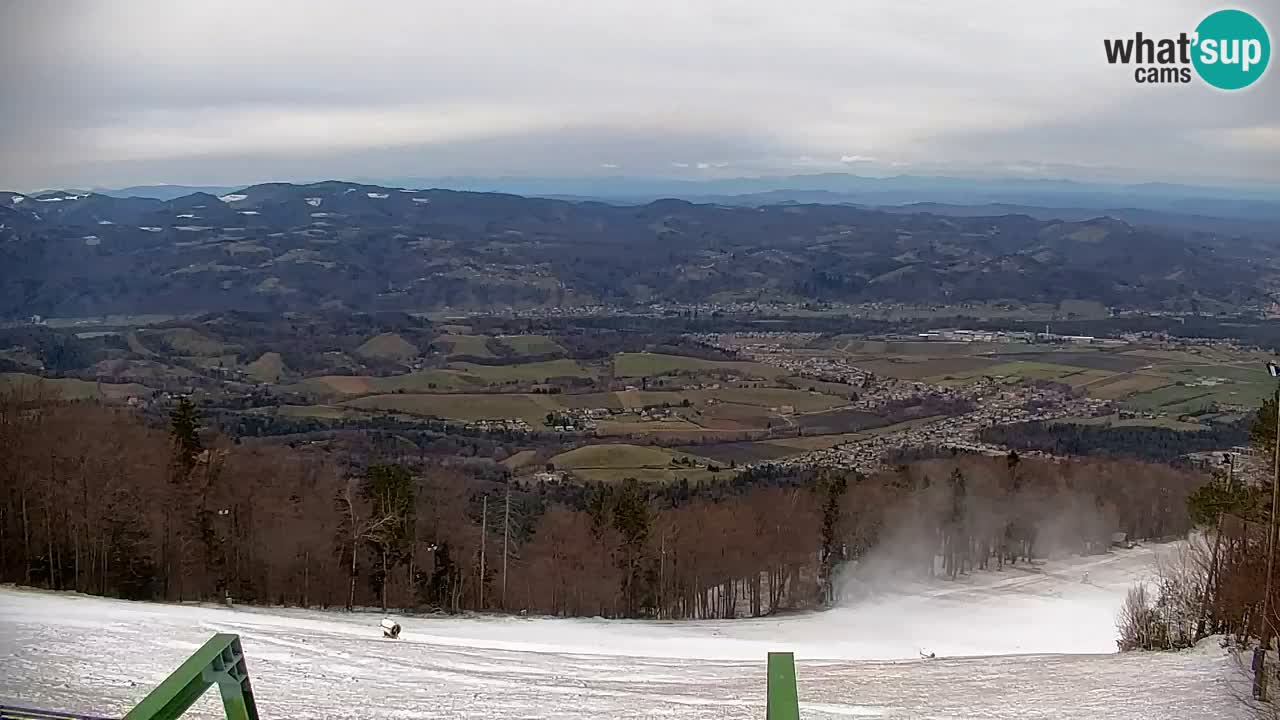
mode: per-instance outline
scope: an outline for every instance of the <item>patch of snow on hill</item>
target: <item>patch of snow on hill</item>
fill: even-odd
[[[222,202],[227,203],[245,200],[248,196],[244,194],[233,194],[235,193],[221,196],[219,198]]]
[[[366,193],[368,198],[375,199],[387,199],[390,195],[386,193],[378,193],[370,192]]]
[[[306,203],[313,207],[319,207],[322,203],[322,198],[316,197],[310,197],[305,199]]]

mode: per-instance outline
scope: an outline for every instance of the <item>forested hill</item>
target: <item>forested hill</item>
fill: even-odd
[[[1276,278],[1269,251],[1255,243],[1211,234],[1132,226],[1109,218],[1064,223],[1018,215],[963,217],[880,212],[838,205],[735,207],[664,200],[630,207],[485,193],[398,189],[334,181],[307,185],[261,184],[220,196],[197,193],[165,201],[60,191],[36,196],[0,192],[0,318],[247,310],[488,308],[672,301],[745,300],[905,301],[915,303],[1089,299],[1115,306],[1173,310],[1215,309],[1263,303]]]
[[[980,432],[984,441],[1022,450],[1037,450],[1064,457],[1083,456],[1127,457],[1162,462],[1171,461],[1186,454],[1214,450],[1247,444],[1249,440],[1248,420],[1227,424],[1210,424],[1205,430],[1187,431],[1148,426],[1101,426],[1037,421],[987,427]]]

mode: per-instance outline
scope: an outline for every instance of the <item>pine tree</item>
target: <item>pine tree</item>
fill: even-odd
[[[361,495],[369,504],[371,513],[365,535],[366,540],[379,559],[379,566],[369,577],[375,589],[379,591],[382,609],[387,609],[387,585],[392,569],[407,560],[414,504],[414,495],[412,479],[409,472],[400,465],[374,465],[369,467],[360,489]]]
[[[199,434],[201,419],[199,411],[187,397],[181,397],[170,415],[170,433],[173,445],[175,462],[188,475],[194,467],[198,458],[203,451],[203,447]]]
[[[1255,415],[1254,419],[1250,428],[1250,444],[1261,455],[1269,459],[1274,458],[1276,431],[1276,401],[1274,397],[1265,399]]]
[[[821,551],[822,559],[822,591],[826,600],[834,600],[834,592],[831,584],[837,559],[837,537],[840,518],[840,501],[847,489],[847,480],[843,475],[825,474],[819,481],[820,492],[824,493],[821,537],[822,543]]]

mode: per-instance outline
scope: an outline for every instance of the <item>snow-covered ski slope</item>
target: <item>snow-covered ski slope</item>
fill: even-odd
[[[0,703],[120,715],[216,631],[241,634],[263,718],[764,718],[765,654],[771,650],[795,651],[804,718],[1017,718],[1146,719],[1245,718],[1244,708],[1233,698],[1249,689],[1237,663],[1210,641],[1183,653],[1114,654],[1114,615],[1129,583],[1149,572],[1153,550],[1138,549],[1105,556],[1051,562],[1035,573],[1022,567],[900,587],[827,612],[753,620],[702,622],[651,622],[498,617],[397,617],[404,630],[399,641],[381,639],[378,614],[138,603],[8,588],[0,588]],[[221,718],[214,692],[207,694],[192,717]]]

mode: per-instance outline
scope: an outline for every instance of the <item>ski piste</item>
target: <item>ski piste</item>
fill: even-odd
[[[0,657],[0,703],[21,707],[58,709],[89,717],[121,718],[216,632],[239,634],[262,718],[397,718],[425,716],[482,718],[766,718],[769,652],[793,652],[800,716],[806,720],[846,718],[986,717],[1001,720],[1037,716],[1081,720],[1240,718],[1229,698],[1249,691],[1248,679],[1212,637],[1191,650],[1174,653],[1115,654],[1115,611],[1131,583],[1149,577],[1158,550],[1148,546],[1100,557],[1051,561],[1034,572],[1015,570],[977,574],[958,581],[911,582],[827,611],[741,620],[660,622],[480,615],[395,615],[402,630],[397,640],[383,638],[382,613],[131,602],[53,592],[0,588],[0,648],[22,650]],[[186,717],[212,719],[225,717],[216,692],[208,691]],[[1087,566],[1091,582],[1080,582]]]

